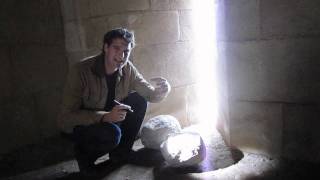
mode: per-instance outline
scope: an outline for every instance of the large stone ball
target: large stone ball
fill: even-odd
[[[189,132],[184,132],[182,133],[172,134],[168,136],[167,140],[162,143],[161,146],[161,152],[168,165],[174,167],[181,167],[197,165],[198,164],[204,160],[206,156],[206,148],[202,138],[199,133]]]
[[[143,126],[141,130],[141,140],[143,145],[147,148],[156,149],[160,149],[160,146],[163,141],[166,140],[168,135],[173,133],[177,133],[181,131],[181,127],[178,120],[174,117],[170,115],[160,115],[152,118],[147,121]]]

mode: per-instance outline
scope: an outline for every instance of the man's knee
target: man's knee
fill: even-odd
[[[113,147],[117,146],[119,144],[121,137],[121,129],[116,124],[110,123],[97,123],[99,124],[95,124],[87,126],[79,126],[75,128],[73,133],[74,137],[75,143],[84,145],[85,146],[92,143],[97,144],[105,144],[106,146]]]
[[[102,142],[107,142],[111,143],[114,147],[118,145],[120,142],[121,136],[122,136],[120,127],[118,125],[111,123],[102,123],[103,126],[105,126],[103,131],[105,132],[103,134],[102,132],[101,138],[103,138]]]
[[[127,101],[132,102],[133,107],[134,106],[138,106],[141,109],[146,109],[147,107],[147,100],[136,92],[129,94]]]

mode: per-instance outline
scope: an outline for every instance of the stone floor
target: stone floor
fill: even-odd
[[[108,180],[169,180],[173,179],[192,180],[240,180],[271,179],[319,179],[318,171],[320,166],[317,164],[279,159],[273,159],[263,156],[254,154],[242,153],[239,151],[230,149],[226,146],[219,133],[215,132],[208,135],[202,134],[206,144],[208,152],[206,160],[197,166],[188,168],[171,168],[166,165],[158,151],[146,150],[138,139],[133,147],[137,152],[137,156],[140,156],[141,164],[127,164],[107,174],[103,179]],[[57,163],[50,165],[25,172],[27,168],[24,171],[19,173],[16,169],[16,174],[12,174],[6,177],[2,176],[4,180],[32,180],[41,179],[50,180],[52,179],[67,180],[79,179],[77,163],[72,159]],[[46,155],[36,156],[37,152],[30,153],[35,158],[25,158],[34,161],[38,157],[42,158]],[[29,166],[25,160],[20,166]],[[107,155],[99,160],[109,159]],[[31,167],[35,162],[30,161],[29,163]],[[5,169],[0,169],[2,175]],[[60,141],[61,145],[66,145]],[[63,148],[69,148],[67,145]],[[11,168],[20,168],[12,166]],[[43,150],[47,150],[43,146]],[[20,164],[16,162],[15,164]]]

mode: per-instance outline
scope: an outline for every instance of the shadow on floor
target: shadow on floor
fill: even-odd
[[[319,163],[315,163],[297,160],[281,159],[279,166],[272,169],[261,174],[257,175],[252,174],[252,175],[245,178],[242,180],[270,180],[268,179],[277,180],[311,180],[320,179],[320,165]]]
[[[38,169],[52,165],[61,162],[73,159],[73,147],[71,142],[67,139],[61,136],[56,136],[48,138],[41,142],[37,144],[32,144],[21,147],[14,150],[9,153],[1,155],[0,164],[0,178],[5,177],[12,176],[26,172]]]
[[[189,174],[213,171],[220,168],[224,168],[234,164],[243,158],[243,154],[241,151],[227,147],[219,134],[215,134],[210,142],[207,143],[207,156],[205,160],[199,164],[194,166],[175,168],[168,166],[165,162],[160,151],[146,148],[141,145],[137,145],[140,147],[135,154],[134,158],[130,160],[130,164],[151,169],[154,179],[183,179],[185,180],[192,179]],[[30,145],[16,150],[8,154],[4,155],[0,162],[0,171],[6,173],[1,173],[0,177],[6,177],[24,173],[25,172],[39,169],[39,174],[43,173],[42,168],[68,160],[73,159],[73,148],[72,143],[68,139],[59,136],[46,139],[44,142],[36,145]],[[68,174],[61,173],[57,179],[64,180],[68,180],[79,179],[80,174],[76,172],[71,172]],[[105,178],[109,174],[118,169],[118,167],[108,165],[108,161],[107,160],[103,169]],[[53,177],[48,177],[52,179]]]

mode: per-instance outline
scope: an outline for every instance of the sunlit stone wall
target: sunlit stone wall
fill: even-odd
[[[148,108],[146,119],[159,114],[169,114],[175,116],[180,122],[182,126],[187,126],[196,120],[192,117],[193,108],[195,75],[192,71],[194,67],[193,53],[194,49],[191,42],[192,34],[191,16],[192,10],[192,0],[107,0],[61,0],[64,22],[67,54],[69,63],[79,62],[81,58],[99,53],[102,47],[102,37],[108,30],[118,27],[125,27],[135,32],[137,45],[133,52],[132,57],[133,62],[147,80],[155,76],[162,76],[169,80],[172,86],[172,91],[166,100],[158,104],[150,104]]]
[[[316,161],[320,161],[319,150],[320,144],[318,140],[319,134],[319,106],[320,88],[319,84],[320,70],[320,48],[319,44],[320,34],[319,8],[320,2],[311,0],[300,1],[296,0],[224,0],[225,14],[225,37],[220,39],[224,45],[220,53],[224,55],[227,63],[229,96],[230,121],[229,123],[231,144],[249,152],[261,153],[273,156],[282,156],[297,159]]]

